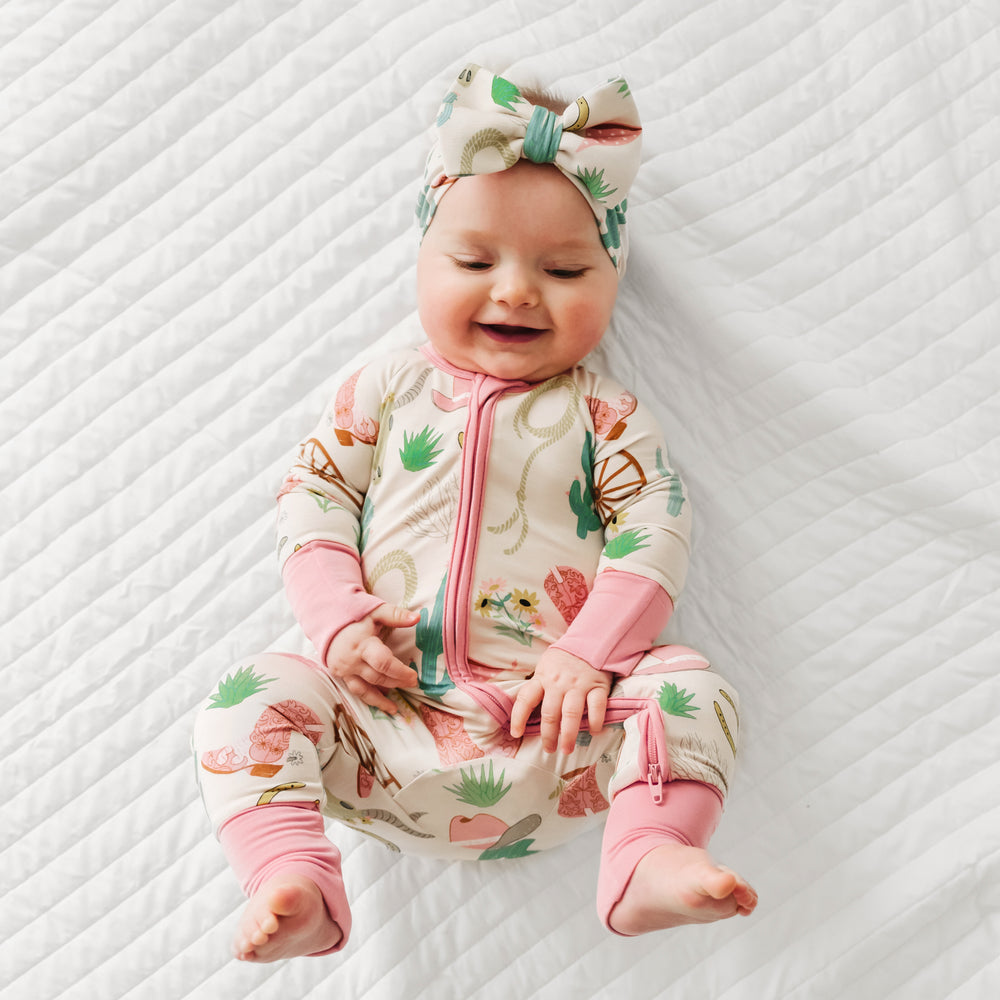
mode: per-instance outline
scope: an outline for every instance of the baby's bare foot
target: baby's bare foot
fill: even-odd
[[[757,905],[757,894],[741,876],[717,864],[705,850],[680,844],[669,843],[653,849],[640,860],[622,897],[611,911],[609,921],[613,929],[622,934],[631,936],[690,923],[707,923],[740,914],[749,915]]]
[[[305,876],[291,873],[277,876],[263,884],[249,901],[242,914],[233,945],[234,954],[240,961],[267,962],[324,951],[335,946],[342,938],[341,928],[331,919],[319,888]]]

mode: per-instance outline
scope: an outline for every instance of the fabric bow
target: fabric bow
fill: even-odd
[[[423,187],[417,204],[417,217],[423,232],[430,224],[438,203],[450,187],[451,180],[472,174],[487,174],[510,168],[521,158],[540,163],[552,163],[582,192],[596,219],[604,245],[620,275],[624,272],[627,247],[625,227],[628,192],[640,162],[641,130],[638,112],[625,79],[615,79],[591,89],[566,108],[562,115],[528,103],[515,84],[474,64],[464,68],[443,100],[436,122],[436,138],[427,160]]]

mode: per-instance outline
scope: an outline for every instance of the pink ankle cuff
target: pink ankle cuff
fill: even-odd
[[[597,912],[603,924],[615,933],[609,922],[611,912],[624,893],[639,861],[650,851],[666,842],[674,842],[702,848],[706,847],[720,820],[723,809],[722,795],[714,787],[697,781],[675,780],[664,785],[662,803],[654,803],[646,783],[636,783],[621,790],[613,799],[605,827],[597,892]]]
[[[325,835],[324,821],[316,806],[309,803],[264,805],[242,811],[224,823],[219,832],[219,842],[246,895],[250,898],[265,881],[280,873],[293,872],[311,879],[320,890],[331,918],[340,928],[343,936],[337,946],[314,954],[321,955],[339,951],[346,945],[351,929],[351,915],[341,875],[340,853]]]

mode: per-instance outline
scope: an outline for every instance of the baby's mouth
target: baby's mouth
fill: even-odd
[[[504,342],[529,342],[545,332],[544,329],[504,324],[487,324],[481,323],[477,325],[492,339]]]

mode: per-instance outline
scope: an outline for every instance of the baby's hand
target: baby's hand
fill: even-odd
[[[536,706],[541,705],[541,734],[544,751],[552,753],[558,748],[567,755],[573,751],[585,708],[588,715],[588,727],[591,734],[597,735],[603,727],[612,677],[610,673],[597,670],[581,659],[560,649],[550,648],[541,657],[533,675],[521,688],[515,700],[511,715],[510,732],[516,738],[523,735],[528,718]]]
[[[384,641],[392,629],[416,626],[420,618],[419,613],[385,603],[359,621],[346,626],[337,633],[327,651],[326,666],[331,675],[341,680],[350,691],[364,702],[389,714],[396,714],[397,706],[383,693],[385,689],[416,686],[418,679],[417,673],[394,656]]]

